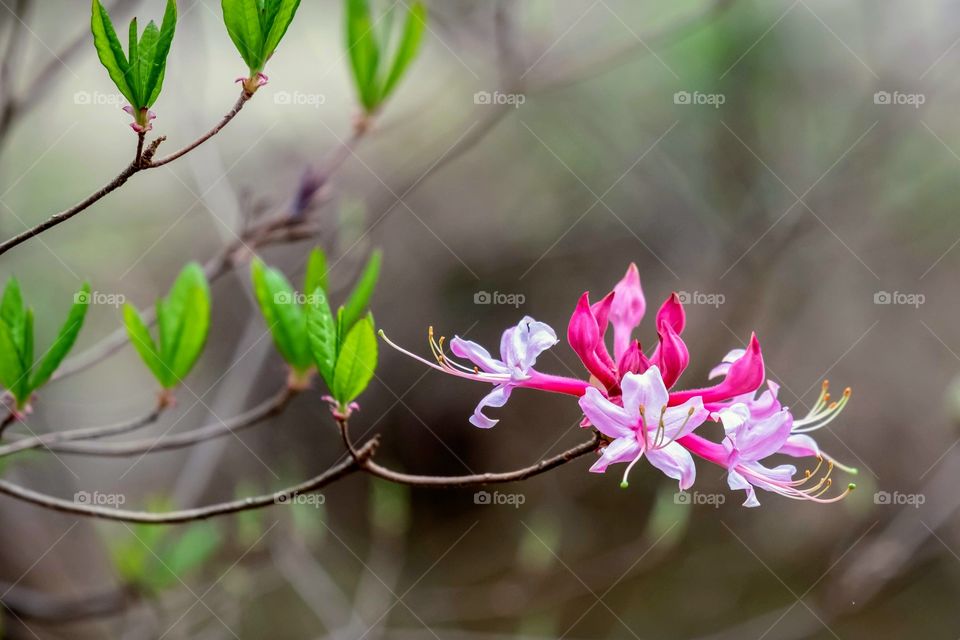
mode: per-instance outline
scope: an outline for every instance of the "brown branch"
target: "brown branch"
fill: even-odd
[[[360,465],[364,471],[372,475],[391,482],[413,486],[437,488],[455,488],[521,481],[546,472],[595,451],[604,440],[601,434],[594,432],[591,439],[548,459],[547,458],[526,467],[507,472],[474,474],[459,476],[435,476],[408,474],[395,471],[375,463],[371,457],[361,457],[362,448],[356,450],[350,439],[348,425],[345,419],[337,418],[337,422],[344,444],[356,463]]]
[[[117,589],[75,597],[50,594],[34,590],[24,586],[0,583],[0,605],[17,617],[43,621],[50,624],[69,623],[92,618],[98,618],[116,615],[126,611],[129,605],[137,600],[137,594],[131,590]]]
[[[76,440],[82,440],[102,438],[118,435],[142,428],[156,422],[164,409],[158,406],[150,413],[125,422],[112,425],[100,426],[48,433],[19,439],[9,444],[0,446],[0,457],[4,457],[18,452],[42,447],[49,449],[56,445]]]
[[[153,512],[118,509],[80,503],[47,495],[4,480],[0,478],[0,493],[50,510],[82,516],[117,521],[152,524],[175,524],[206,519],[216,516],[287,503],[299,495],[315,491],[361,469],[353,458],[347,458],[321,474],[296,485],[271,493],[196,508],[165,512]],[[374,453],[378,445],[378,439],[371,439],[358,450],[361,460],[366,460]]]
[[[191,143],[179,150],[159,160],[151,162],[146,168],[156,168],[167,164],[179,158],[193,150],[218,133],[238,114],[245,104],[253,95],[244,89],[237,101],[229,112],[211,129],[206,133]]]
[[[142,154],[143,136],[139,135],[137,154],[134,160],[110,182],[80,202],[69,208],[54,214],[44,221],[0,243],[0,255],[44,232],[71,219],[122,186],[135,174],[146,170],[162,166],[184,155],[212,137],[226,126],[237,114],[251,96],[244,90],[237,102],[215,127],[186,147],[158,161],[151,160],[163,138],[155,139]]]
[[[44,448],[56,453],[108,457],[122,457],[173,450],[193,445],[198,443],[238,432],[256,425],[269,418],[281,413],[296,394],[296,390],[285,387],[280,393],[251,409],[233,418],[196,428],[169,436],[162,436],[158,438],[145,438],[125,442],[105,443],[88,442],[89,438],[71,438],[53,442]],[[5,455],[4,448],[0,448],[0,456]]]

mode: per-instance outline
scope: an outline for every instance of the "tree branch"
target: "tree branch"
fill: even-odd
[[[508,472],[475,474],[459,476],[433,476],[408,474],[395,471],[375,463],[371,457],[363,458],[360,454],[362,449],[356,450],[350,438],[347,420],[342,418],[336,419],[344,443],[354,460],[366,472],[372,475],[391,482],[413,486],[437,488],[455,488],[521,481],[546,472],[587,454],[595,451],[604,439],[601,433],[594,431],[592,439],[580,444],[553,457],[542,460],[532,465]]]
[[[49,449],[55,445],[75,440],[80,440],[102,438],[126,433],[156,423],[163,410],[159,405],[150,413],[125,422],[112,425],[100,426],[48,433],[19,439],[11,443],[0,447],[0,457],[4,457],[21,451],[43,447]]]
[[[56,453],[108,457],[122,457],[166,451],[187,447],[198,443],[231,434],[256,425],[265,420],[281,413],[296,394],[295,390],[285,387],[280,393],[251,409],[233,418],[172,435],[155,438],[145,438],[124,442],[107,443],[85,442],[91,437],[78,437],[66,438],[54,441],[44,448]],[[0,447],[0,457],[6,455],[5,448]],[[36,443],[33,448],[45,445]]]
[[[51,216],[47,220],[12,237],[0,244],[0,255],[55,226],[63,223],[87,209],[94,204],[122,186],[135,174],[146,170],[162,166],[184,155],[215,135],[233,119],[251,96],[244,90],[232,109],[221,120],[215,127],[186,147],[158,161],[151,160],[160,143],[165,139],[161,136],[155,140],[142,152],[143,136],[138,137],[137,157],[119,174],[103,187],[75,205]]]
[[[361,469],[357,461],[351,457],[340,462],[321,474],[296,485],[272,493],[195,508],[160,513],[119,509],[85,504],[51,496],[29,489],[0,478],[0,492],[16,499],[59,512],[108,520],[150,524],[174,524],[206,519],[216,516],[287,503],[299,495],[315,491]],[[362,461],[373,455],[378,445],[378,439],[371,439],[356,452]]]

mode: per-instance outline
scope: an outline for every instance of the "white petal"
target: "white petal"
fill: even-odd
[[[482,370],[489,373],[505,373],[507,370],[505,364],[494,359],[486,349],[477,343],[472,341],[464,340],[458,337],[454,337],[450,342],[450,349],[458,357],[467,359]]]
[[[504,406],[510,397],[512,387],[507,385],[498,385],[487,395],[480,401],[469,421],[474,425],[480,428],[491,428],[500,421],[498,420],[489,418],[482,413],[482,409],[489,407],[499,408]]]
[[[647,458],[651,464],[662,471],[668,477],[678,480],[680,490],[685,490],[694,484],[696,473],[695,464],[689,451],[678,443],[673,442],[660,449],[651,449],[646,452]]]
[[[662,378],[659,368],[654,365],[649,368],[642,374],[626,373],[621,381],[622,396],[624,408],[630,416],[639,416],[639,407],[644,406],[648,427],[652,422],[654,429],[659,421],[661,410],[668,404],[669,395]]]
[[[605,447],[599,458],[590,468],[590,472],[597,473],[604,473],[610,464],[629,462],[636,458],[641,452],[641,448],[639,444],[633,436],[618,438]]]
[[[592,424],[603,434],[611,438],[631,437],[635,439],[634,432],[636,425],[636,420],[627,414],[625,410],[608,399],[596,388],[591,386],[586,391],[579,401],[581,409]]]
[[[735,470],[731,469],[728,474],[728,486],[733,490],[742,490],[746,491],[747,497],[743,504],[746,507],[755,507],[760,506],[754,487],[745,477]]]
[[[511,328],[504,332],[501,341],[501,356],[504,364],[525,374],[535,363],[539,355],[547,349],[555,345],[558,341],[555,331],[547,323],[539,322],[526,315],[516,327]]]

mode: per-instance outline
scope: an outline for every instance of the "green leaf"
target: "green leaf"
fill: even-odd
[[[343,317],[343,333],[348,332],[366,311],[378,280],[382,258],[381,253],[377,249],[370,257],[361,276],[347,300],[344,306]]]
[[[324,253],[319,247],[313,249],[309,255],[302,291],[307,294],[314,292],[318,287],[325,292],[328,291],[327,268],[327,261]]]
[[[286,32],[295,15],[301,0],[268,0],[267,5],[271,7],[272,19],[264,22],[262,57],[263,63],[270,59]]]
[[[123,94],[135,109],[140,109],[143,105],[137,103],[136,96],[128,79],[130,67],[116,34],[109,16],[99,0],[92,0],[91,30],[94,37],[94,44],[100,60],[119,91]]]
[[[128,35],[128,67],[127,78],[128,84],[133,92],[135,99],[135,103],[140,103],[142,99],[140,76],[138,33],[138,24],[137,19],[135,16],[129,24]]]
[[[247,66],[252,69],[256,66],[256,58],[260,53],[259,49],[255,50],[251,48],[251,43],[247,43],[247,15],[245,6],[249,0],[221,0],[220,6],[223,10],[223,22],[227,28],[227,32]],[[261,32],[258,24],[257,33]]]
[[[164,388],[170,388],[171,372],[163,362],[147,327],[135,307],[128,303],[124,305],[123,312],[124,323],[132,344],[150,371]]]
[[[342,405],[346,405],[360,395],[368,385],[374,374],[377,362],[377,343],[372,318],[368,316],[358,321],[348,332],[338,356],[334,375],[333,396]]]
[[[264,61],[262,57],[263,39],[261,24],[259,0],[222,0],[221,4],[228,33],[252,73],[261,72]]]
[[[409,9],[402,37],[396,51],[392,65],[380,92],[380,102],[386,100],[392,92],[415,57],[419,50],[426,25],[426,8],[422,3],[416,2]]]
[[[0,322],[0,384],[12,394],[16,396],[19,390],[20,382],[26,372],[20,357],[19,348],[15,343],[10,329],[5,322]],[[17,397],[18,403],[22,399]]]
[[[33,366],[34,342],[34,313],[32,308],[28,308],[25,313],[24,318],[24,331],[21,357],[24,368],[24,374],[20,380],[20,388],[17,396],[23,405],[28,401],[34,388],[31,386],[29,373]]]
[[[17,280],[11,277],[6,286],[0,306],[0,320],[8,326],[13,343],[16,347],[16,352],[22,360],[29,360],[33,358],[23,358],[24,353],[25,311],[21,289]]]
[[[326,297],[322,289],[318,287],[311,294],[310,303],[307,309],[307,334],[309,346],[319,373],[329,388],[333,389],[334,371],[337,358],[337,328]]]
[[[131,54],[130,61],[131,67],[134,71],[136,79],[135,91],[141,104],[146,108],[150,92],[147,83],[153,69],[152,65],[159,37],[159,30],[154,22],[150,21],[144,30],[138,45],[138,54],[135,59]]]
[[[32,372],[29,385],[31,390],[35,390],[46,383],[72,348],[83,325],[89,305],[90,287],[89,283],[84,283],[79,291],[74,295],[74,303],[53,344],[42,358]]]
[[[348,54],[361,102],[368,112],[375,110],[378,105],[378,92],[376,75],[379,64],[380,54],[372,19],[368,0],[346,0],[346,27]]]
[[[305,313],[296,300],[296,293],[282,273],[266,266],[258,258],[251,263],[251,276],[255,295],[268,328],[272,334],[276,347],[286,361],[298,371],[304,371],[310,367],[312,362],[307,340]]]
[[[174,385],[187,376],[201,353],[208,334],[210,323],[210,295],[206,277],[201,267],[196,263],[189,263],[181,272],[166,298],[157,305],[160,356],[171,372]]]
[[[162,23],[149,64],[149,76],[145,79],[143,96],[145,100],[144,106],[151,107],[159,96],[162,86],[167,60],[174,36],[177,20],[177,8],[175,0],[168,0]]]

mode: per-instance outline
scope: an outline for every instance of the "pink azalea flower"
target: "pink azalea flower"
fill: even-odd
[[[698,398],[693,398],[678,406],[668,406],[668,392],[658,367],[653,365],[641,374],[627,373],[622,380],[621,406],[603,395],[598,388],[589,387],[578,402],[586,417],[597,430],[612,440],[604,449],[600,457],[589,471],[597,473],[605,472],[610,464],[629,462],[620,485],[626,487],[630,470],[645,455],[652,465],[679,482],[680,489],[684,490],[693,485],[696,472],[692,456],[677,440],[690,433],[707,419],[709,413]]]
[[[450,342],[451,352],[471,366],[452,359],[444,353],[444,339],[435,340],[431,326],[429,340],[435,363],[398,347],[381,335],[390,345],[433,368],[458,377],[493,384],[493,389],[480,401],[469,422],[486,429],[498,423],[482,412],[487,407],[503,407],[518,386],[576,396],[584,415],[582,427],[593,427],[608,440],[590,471],[602,474],[612,464],[627,463],[621,486],[626,486],[630,470],[643,457],[679,484],[681,491],[691,487],[696,477],[693,454],[728,470],[728,486],[746,492],[745,506],[758,506],[756,487],[791,498],[827,503],[843,499],[853,487],[834,497],[823,497],[832,485],[831,473],[835,467],[854,473],[823,452],[810,433],[833,422],[851,397],[848,388],[839,401],[831,402],[826,383],[812,410],[799,420],[778,400],[779,385],[766,379],[764,362],[758,338],[752,334],[747,348],[732,350],[710,373],[711,385],[700,388],[673,389],[691,359],[681,335],[687,322],[678,294],[672,294],[656,313],[657,344],[648,357],[632,334],[644,316],[646,304],[636,267],[631,264],[622,280],[603,298],[592,304],[588,293],[581,294],[567,327],[567,340],[590,374],[587,381],[542,373],[534,368],[539,355],[559,341],[552,328],[527,316],[503,333],[498,360],[479,344],[456,337]],[[816,467],[797,478],[797,468],[789,463],[771,467],[767,460],[776,455],[817,459]],[[709,418],[720,422],[725,432],[721,442],[714,442],[693,432]],[[613,326],[613,355],[608,351],[605,336]]]
[[[381,334],[386,342],[403,353],[433,368],[458,377],[495,384],[494,389],[480,401],[470,419],[471,423],[480,428],[489,428],[499,422],[481,413],[485,407],[504,407],[514,388],[519,387],[538,389],[577,396],[581,396],[589,385],[584,381],[541,373],[532,368],[539,355],[558,342],[556,334],[548,325],[526,316],[514,327],[509,328],[502,334],[499,360],[495,359],[485,348],[474,342],[455,337],[450,343],[450,348],[454,355],[467,360],[473,364],[472,369],[446,356],[443,348],[444,338],[434,339],[432,326],[429,331],[429,340],[436,362],[431,362],[398,346]]]

